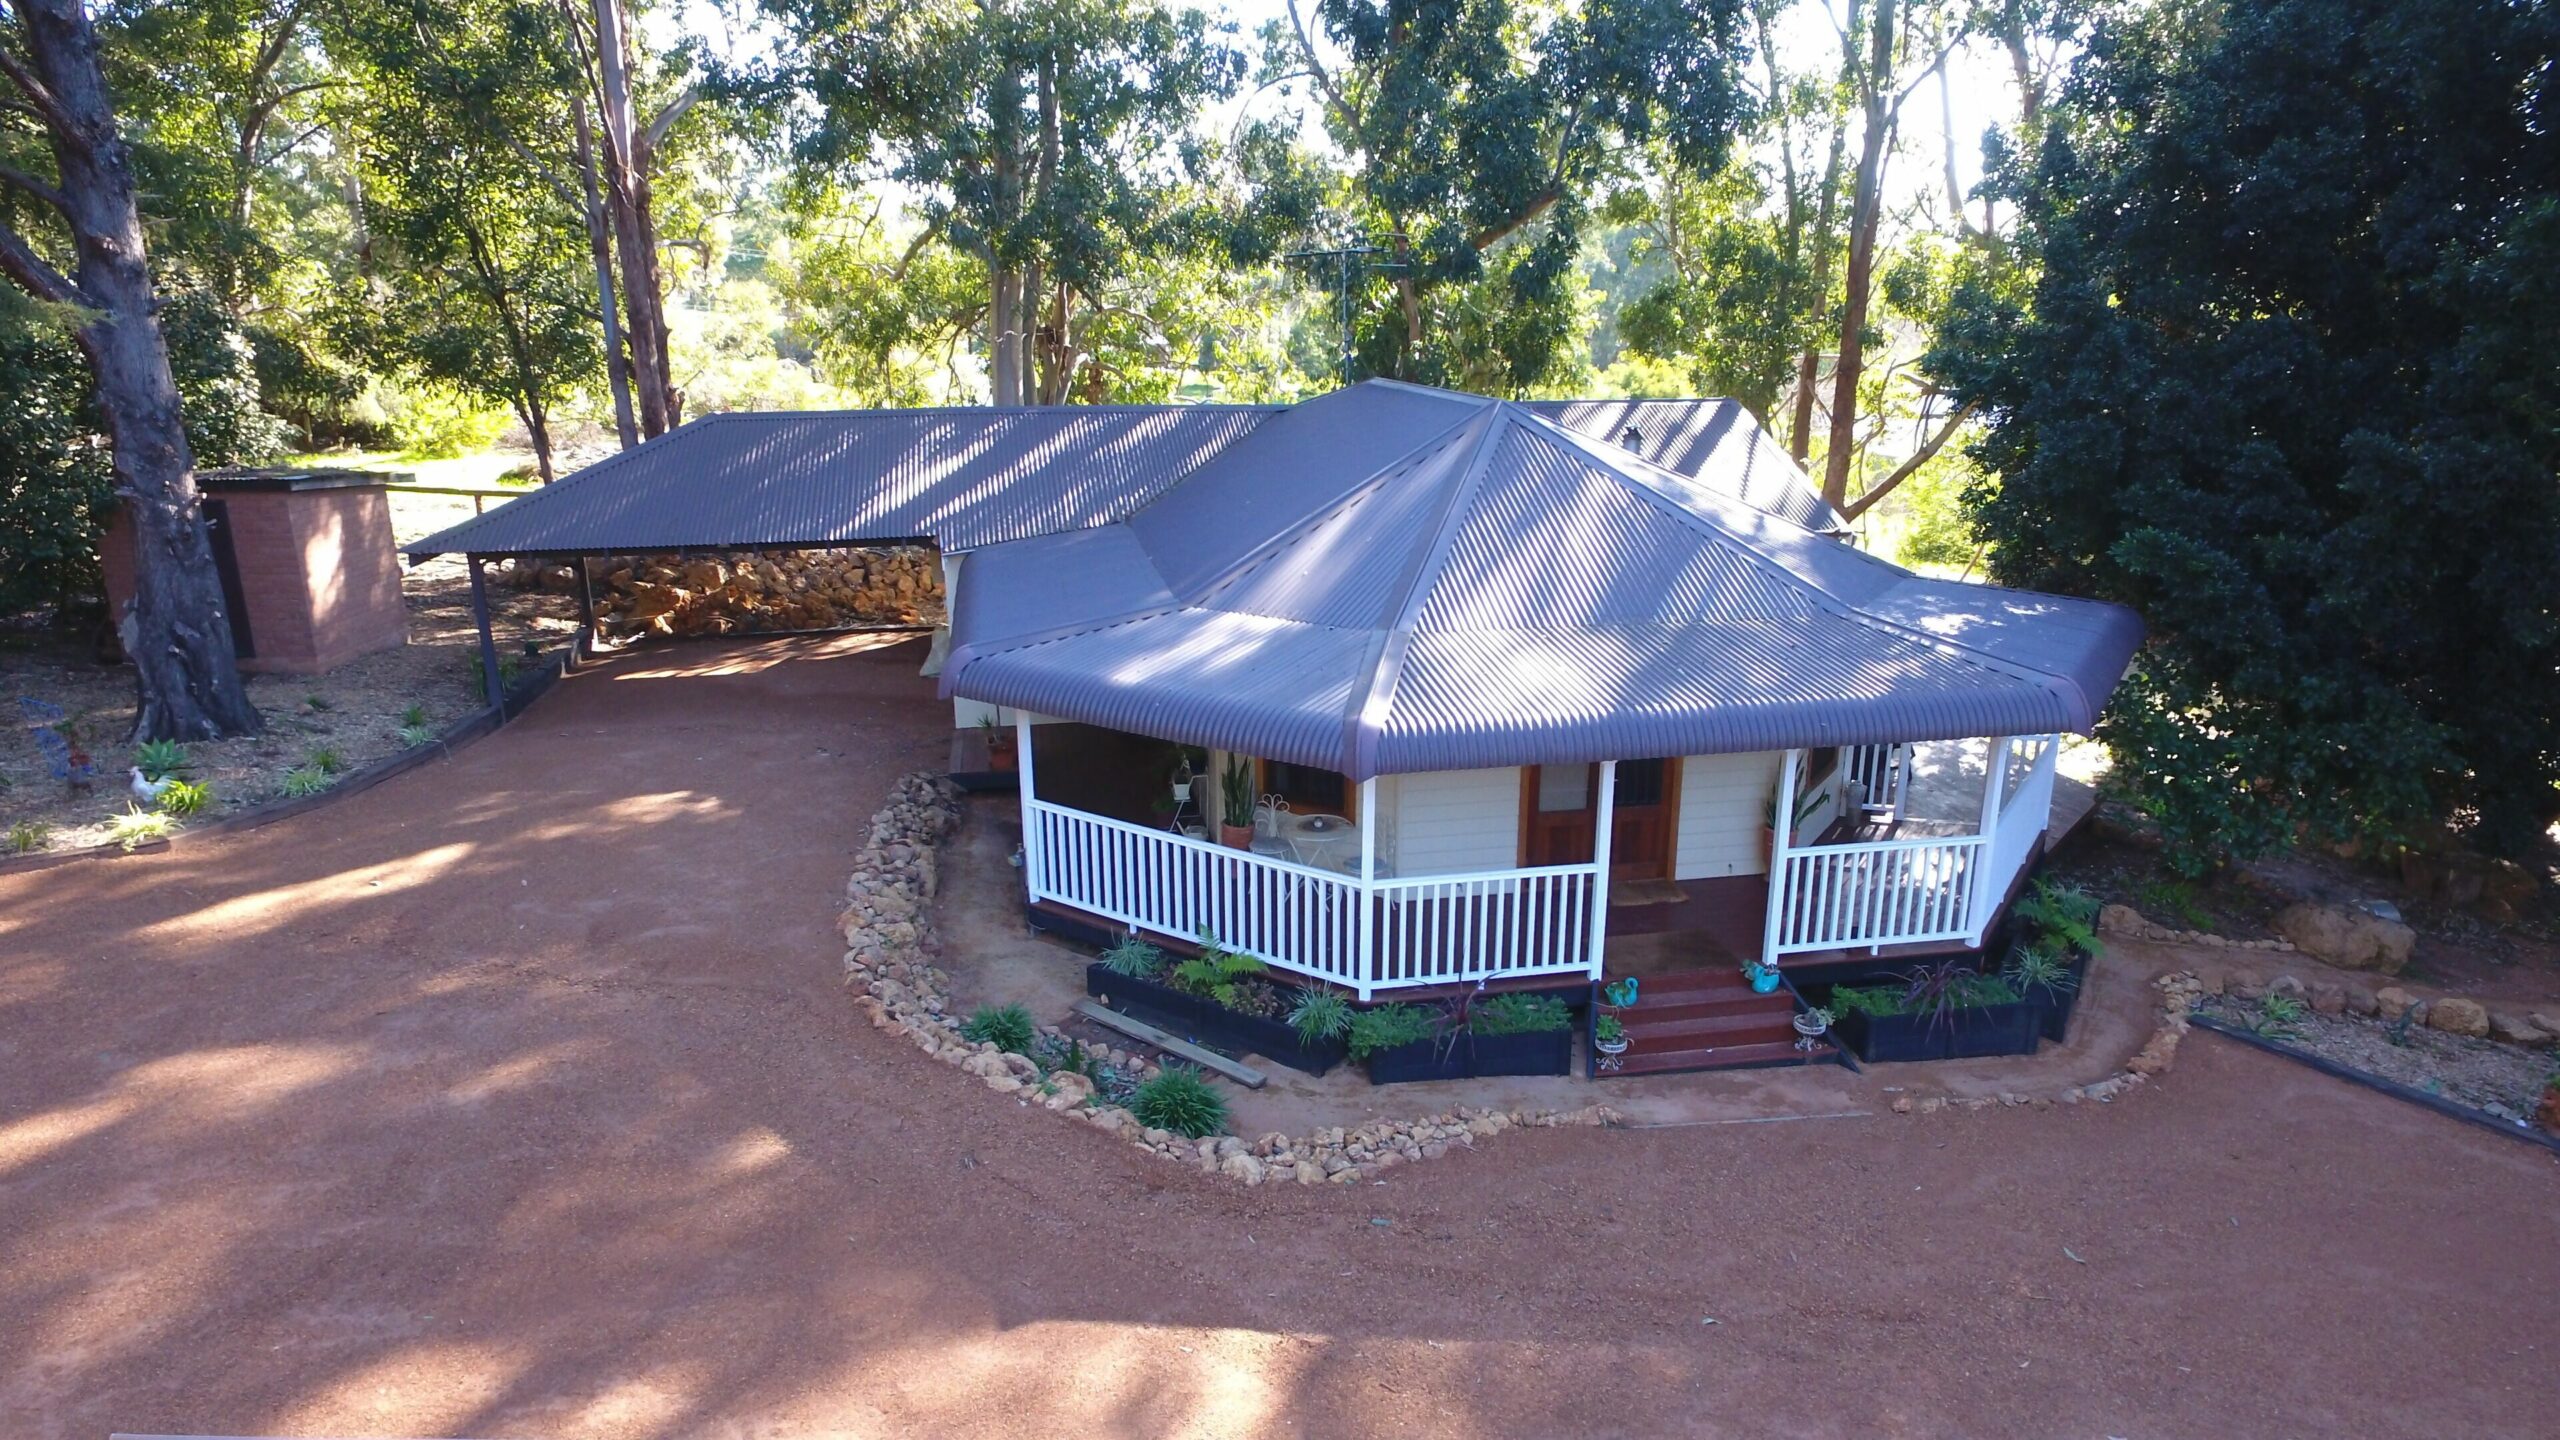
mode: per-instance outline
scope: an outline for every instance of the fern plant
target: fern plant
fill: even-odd
[[[2040,877],[2013,909],[2013,916],[2044,936],[2055,939],[2082,953],[2095,956],[2102,946],[2095,927],[2101,903],[2085,891]]]

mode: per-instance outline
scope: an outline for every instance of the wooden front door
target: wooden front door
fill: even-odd
[[[1528,767],[1524,772],[1522,865],[1532,867],[1590,862],[1593,855],[1597,824],[1598,765]],[[1616,771],[1616,796],[1610,864],[1612,878],[1651,879],[1667,877],[1671,865],[1678,762],[1658,759],[1620,762]]]

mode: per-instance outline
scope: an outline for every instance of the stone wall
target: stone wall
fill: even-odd
[[[926,545],[785,551],[622,556],[589,562],[601,626],[608,637],[725,635],[883,625],[939,625],[945,620],[945,600],[938,552]],[[540,578],[545,589],[574,587],[575,572],[562,564]]]

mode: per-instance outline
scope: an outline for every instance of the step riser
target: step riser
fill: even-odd
[[[1728,1015],[1788,1015],[1794,1012],[1794,1003],[1780,996],[1774,1004],[1771,997],[1753,996],[1734,1000],[1655,1005],[1649,1002],[1632,1010],[1615,1012],[1622,1023],[1630,1026],[1669,1023]]]
[[[1792,1024],[1784,1021],[1770,1022],[1764,1020],[1752,1023],[1704,1028],[1627,1029],[1631,1051],[1697,1048],[1712,1045],[1734,1045],[1772,1041],[1791,1041],[1797,1037]]]

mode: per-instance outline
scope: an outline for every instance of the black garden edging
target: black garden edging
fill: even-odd
[[[1437,1037],[1372,1052],[1363,1062],[1373,1085],[1439,1080],[1570,1074],[1573,1051],[1573,1029],[1494,1035],[1463,1031],[1453,1039]]]
[[[2366,1072],[2251,1032],[2246,1029],[2191,1010],[2188,1023],[2268,1053],[2301,1063],[2322,1073],[2369,1088],[2447,1116],[2560,1154],[2560,1138],[2527,1124],[2519,1124],[2408,1085]]]
[[[1121,975],[1096,962],[1087,966],[1087,993],[1112,1008],[1136,1015],[1193,1042],[1221,1050],[1257,1055],[1281,1065],[1313,1075],[1322,1076],[1345,1058],[1346,1050],[1340,1038],[1308,1046],[1285,1021],[1242,1014],[1158,981]]]
[[[348,773],[329,788],[312,795],[280,799],[240,810],[213,820],[185,825],[169,838],[126,847],[109,843],[56,852],[0,857],[0,874],[35,871],[82,861],[116,859],[174,851],[182,844],[257,828],[338,802],[430,761],[448,755],[521,714],[557,683],[572,663],[572,652],[564,651],[547,658],[537,670],[505,693],[501,705],[484,707],[457,720],[432,740]],[[582,636],[575,644],[575,660],[590,659]]]

